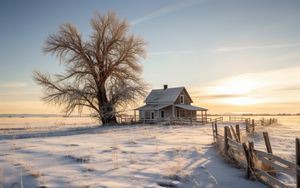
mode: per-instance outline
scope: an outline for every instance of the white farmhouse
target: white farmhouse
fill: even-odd
[[[155,89],[150,92],[145,101],[145,105],[136,109],[139,111],[139,117],[140,121],[148,121],[152,122],[159,121],[179,119],[199,120],[199,118],[197,119],[197,111],[201,111],[201,117],[200,121],[205,122],[207,121],[207,111],[208,109],[191,105],[193,102],[190,96],[185,87],[181,87],[169,88],[165,84],[163,89]]]

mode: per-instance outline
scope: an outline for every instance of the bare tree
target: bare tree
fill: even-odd
[[[140,96],[144,96],[145,92],[146,86],[140,76],[142,71],[142,67],[139,63],[140,58],[145,58],[145,42],[140,38],[132,34],[128,33],[129,26],[126,20],[119,20],[114,12],[110,12],[105,15],[96,14],[90,23],[92,28],[92,32],[88,40],[84,41],[82,36],[76,28],[70,23],[61,25],[58,32],[48,36],[44,48],[44,52],[56,55],[66,67],[65,73],[52,76],[48,74],[37,71],[33,72],[33,77],[37,84],[41,85],[44,90],[44,97],[41,99],[47,102],[57,104],[64,107],[64,112],[69,116],[76,108],[81,112],[86,107],[95,112],[103,124],[116,124],[116,118],[117,108],[125,105],[136,100]]]

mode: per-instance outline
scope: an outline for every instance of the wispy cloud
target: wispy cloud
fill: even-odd
[[[225,52],[240,51],[244,50],[259,49],[266,49],[281,48],[298,47],[300,47],[300,43],[290,43],[286,44],[280,44],[266,45],[254,46],[256,45],[251,46],[247,46],[231,47],[226,47],[218,48],[212,51],[216,52]]]
[[[195,53],[198,51],[194,50],[179,50],[177,51],[166,51],[154,52],[150,52],[149,55],[157,56],[158,55],[183,55],[187,54],[186,55]]]
[[[189,7],[193,5],[197,4],[201,2],[201,0],[190,0],[186,1],[180,1],[162,8],[155,11],[143,17],[137,19],[129,23],[132,25],[135,25],[152,19],[158,17],[165,15],[172,12],[180,10],[184,8]]]
[[[0,89],[10,89],[19,88],[23,88],[28,86],[28,84],[23,82],[7,82],[3,83],[5,82],[0,82]]]

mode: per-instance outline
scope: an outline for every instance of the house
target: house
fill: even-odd
[[[187,119],[196,121],[197,120],[203,122],[207,122],[207,111],[208,109],[191,105],[193,101],[186,89],[183,87],[168,88],[168,86],[164,85],[163,89],[155,89],[150,92],[145,101],[146,104],[136,109],[139,111],[139,121],[164,121],[178,119]],[[201,113],[201,118],[197,118],[197,113],[199,110]]]

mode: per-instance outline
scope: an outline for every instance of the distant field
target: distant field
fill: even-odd
[[[95,118],[87,117],[1,117],[0,120],[0,130],[3,129],[12,129],[21,128],[28,129],[32,128],[59,127],[81,127],[95,125],[99,125],[99,124]]]

